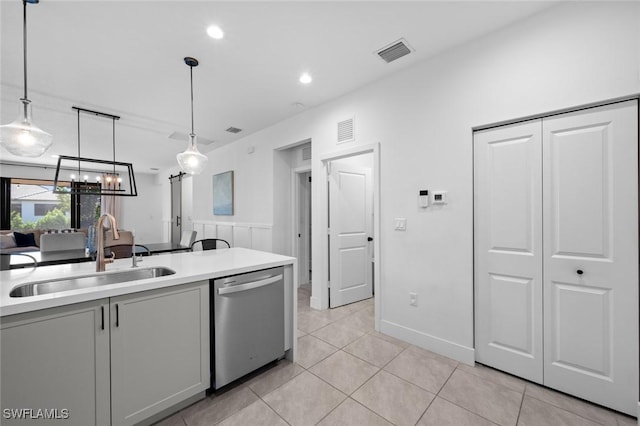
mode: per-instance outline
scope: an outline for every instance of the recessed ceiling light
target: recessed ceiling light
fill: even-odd
[[[222,39],[224,36],[224,32],[219,27],[215,25],[212,25],[207,28],[207,33],[211,38],[216,39]]]
[[[312,78],[310,74],[305,72],[300,76],[299,81],[304,84],[308,84],[312,82]]]

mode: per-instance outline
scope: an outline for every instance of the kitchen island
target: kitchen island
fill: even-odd
[[[210,307],[209,302],[210,280],[275,267],[284,267],[285,356],[293,361],[295,352],[296,308],[295,258],[241,248],[233,248],[198,252],[182,253],[145,257],[139,268],[169,268],[175,274],[26,297],[10,297],[12,288],[30,282],[38,282],[95,274],[95,264],[89,263],[9,270],[0,272],[0,335],[2,394],[2,424],[43,424],[42,420],[55,419],[56,424],[72,425],[77,424],[120,425],[149,423],[203,397],[210,384],[209,358],[210,354]],[[131,259],[120,259],[107,266],[106,275],[131,270]]]

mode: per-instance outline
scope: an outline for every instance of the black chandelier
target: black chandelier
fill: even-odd
[[[54,183],[54,193],[71,194],[86,194],[106,196],[137,196],[137,190],[132,163],[120,162],[116,161],[115,122],[121,118],[118,116],[74,106],[71,108],[77,112],[77,145],[78,153],[77,157],[61,155],[58,158]],[[80,112],[106,118],[112,120],[112,144],[113,160],[96,159],[81,157],[80,128]],[[71,181],[71,186],[62,186],[57,182],[67,182]]]

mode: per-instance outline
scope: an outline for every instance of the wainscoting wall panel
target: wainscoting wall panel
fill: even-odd
[[[232,247],[241,247],[267,251],[272,251],[272,224],[266,224],[243,223],[227,222],[222,222],[194,220],[193,224],[193,228],[197,233],[196,239],[209,238],[220,238],[229,242]]]

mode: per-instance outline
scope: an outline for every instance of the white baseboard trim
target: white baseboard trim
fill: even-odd
[[[310,299],[310,307],[317,310],[321,310],[322,308],[320,298],[314,297],[312,296]]]
[[[475,352],[473,348],[468,347],[449,341],[385,320],[380,319],[380,332],[383,333],[431,351],[469,365],[474,365],[475,361]]]
[[[637,416],[637,420],[638,418],[637,422],[638,426],[640,426],[640,400],[638,403]]]

